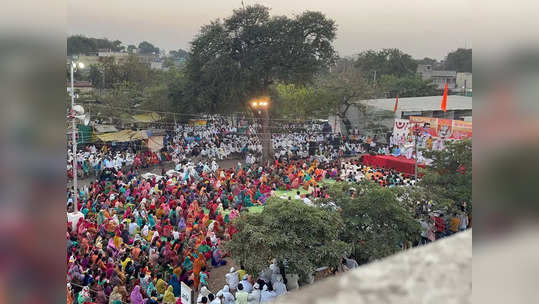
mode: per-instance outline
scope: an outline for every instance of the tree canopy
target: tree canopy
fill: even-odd
[[[217,20],[203,27],[192,43],[187,70],[188,75],[199,103],[206,109],[213,111],[229,109],[231,105],[242,106],[252,97],[268,94],[270,86],[279,82],[301,84],[312,82],[316,74],[327,67],[334,61],[335,53],[332,43],[336,34],[336,26],[333,20],[326,18],[322,13],[307,11],[293,18],[282,16],[270,16],[268,8],[261,5],[255,5],[235,10],[231,16],[223,20]]]
[[[125,48],[119,40],[112,41],[105,38],[92,38],[81,35],[74,35],[67,38],[67,56],[76,55],[82,55],[90,53],[94,53],[101,49],[109,49],[115,52],[119,52],[124,50]]]
[[[182,49],[177,49],[179,50],[171,50],[169,53],[170,57],[171,57],[175,59],[186,59],[190,56],[189,55],[188,51],[186,51]]]
[[[373,80],[376,72],[376,78],[386,75],[392,75],[398,77],[412,76],[416,73],[417,63],[410,55],[405,53],[398,49],[385,49],[377,51],[370,50],[360,53],[357,58],[356,65],[362,72],[365,76]]]
[[[364,263],[390,255],[400,250],[400,243],[407,241],[415,241],[419,236],[420,225],[414,218],[413,214],[398,201],[396,195],[388,188],[383,188],[371,181],[366,180],[359,183],[337,183],[329,188],[331,199],[325,200],[322,204],[328,201],[335,202],[340,209],[340,213],[343,219],[345,228],[339,238],[352,246],[352,254],[359,263]],[[355,194],[351,192],[352,187]]]
[[[450,211],[455,211],[459,203],[466,201],[469,209],[471,208],[472,196],[472,140],[460,140],[452,143],[448,143],[445,150],[439,151],[425,151],[426,157],[432,158],[433,163],[423,171],[425,174],[421,180],[419,185],[429,190],[432,195],[433,200]]]
[[[267,268],[271,260],[275,258],[279,262],[287,265],[287,273],[297,273],[304,279],[319,266],[338,266],[342,257],[349,254],[349,246],[338,238],[344,227],[340,217],[336,212],[308,206],[301,201],[295,200],[289,201],[277,198],[270,198],[262,213],[256,214],[243,214],[235,223],[238,231],[225,246],[238,261],[243,263],[249,273],[258,273]]]
[[[472,72],[472,49],[466,49],[460,48],[448,54],[445,60],[445,70],[454,70],[458,72]]]
[[[309,85],[304,86],[291,84],[280,84],[274,87],[276,92],[274,99],[274,108],[278,115],[292,119],[297,119],[302,120],[316,118],[327,118],[327,114],[333,111],[331,103],[327,99],[327,94],[320,87]]]
[[[380,86],[386,97],[393,98],[397,96],[402,97],[410,97],[427,96],[431,96],[439,94],[438,90],[435,84],[428,80],[424,80],[419,76],[415,76],[397,77],[393,75],[383,75],[380,79]]]
[[[138,52],[141,54],[159,54],[160,49],[152,44],[146,41],[142,41],[144,42],[139,43],[138,48]]]
[[[321,89],[320,91],[325,95],[324,97],[328,104],[331,113],[335,113],[337,115],[347,123],[346,113],[352,105],[354,101],[376,97],[375,87],[368,83],[362,71],[355,67],[344,64],[342,69],[334,69],[324,77],[321,78],[318,84]]]

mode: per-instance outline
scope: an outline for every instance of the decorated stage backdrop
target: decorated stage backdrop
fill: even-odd
[[[472,122],[468,122],[457,120],[427,117],[411,116],[409,120],[403,119],[395,119],[393,134],[398,136],[406,134],[407,136],[416,127],[420,127],[423,129],[424,135],[429,134],[433,137],[449,139],[459,139],[472,138]]]

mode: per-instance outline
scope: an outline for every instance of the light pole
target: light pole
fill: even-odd
[[[272,158],[273,154],[271,134],[269,131],[269,116],[268,109],[270,105],[270,97],[260,97],[262,98],[253,99],[250,103],[250,105],[255,112],[262,116],[262,134],[261,139],[263,142],[263,161],[266,162]]]
[[[415,165],[414,176],[415,180],[417,183],[418,173],[418,145],[419,135],[421,134],[422,130],[423,129],[416,124],[414,128],[415,137],[414,144],[415,154],[415,158],[414,167]]]
[[[74,212],[78,212],[78,196],[77,173],[78,169],[77,160],[77,155],[76,122],[75,111],[76,111],[74,102],[75,98],[74,85],[74,72],[77,67],[84,68],[84,63],[80,62],[71,61],[70,67],[71,85],[71,105],[72,127],[72,151],[73,157],[72,162],[73,178]]]

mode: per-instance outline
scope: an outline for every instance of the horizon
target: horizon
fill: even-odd
[[[125,42],[121,39],[112,39],[108,37],[92,37],[94,36],[78,33],[75,33],[67,35],[66,39],[72,36],[83,36],[87,38],[104,39],[108,39],[109,41],[113,41],[118,40],[122,42],[122,45],[126,47],[125,52],[127,52],[127,45],[135,45],[138,49],[138,45],[142,42],[145,41],[150,43],[161,50],[164,50],[167,54],[171,51],[176,51],[180,49],[189,52],[190,50],[190,46],[186,48],[178,48],[168,49],[160,47],[160,45],[147,40],[143,40],[136,42],[129,43]],[[458,47],[447,51],[447,53],[444,57],[440,58],[435,58],[431,56],[427,56],[419,58],[414,56],[410,54],[414,60],[421,60],[427,58],[435,59],[439,62],[444,61],[447,54],[448,54],[459,49],[472,49],[472,47]],[[358,56],[359,52],[351,55],[346,55],[342,56],[336,49],[338,55],[342,58],[354,58]],[[362,51],[374,50],[379,52],[382,48],[378,49],[367,49]],[[386,49],[392,49],[395,47],[387,47]]]
[[[283,15],[292,16],[308,10],[319,11],[335,21],[338,27],[334,47],[340,57],[353,57],[363,51],[371,49],[397,48],[417,59],[428,57],[441,61],[449,52],[462,48],[472,48],[470,2],[466,0],[458,0],[441,13],[438,7],[421,0],[403,2],[396,0],[381,1],[374,3],[347,3],[343,0],[337,1],[342,5],[335,5],[335,1],[329,3],[323,0],[298,0],[293,2],[281,0],[245,1],[245,5],[261,4],[269,7],[272,16]],[[120,0],[109,2],[98,0],[90,6],[85,2],[73,0],[68,3],[68,36],[75,35],[113,40],[120,40],[126,45],[147,41],[158,47],[167,51],[180,49],[189,50],[191,42],[202,26],[212,21],[230,16],[234,9],[241,8],[241,1],[224,0],[217,3],[202,2],[189,4],[189,8],[182,7],[182,2],[167,0],[149,3]],[[343,5],[347,5],[349,9],[343,10]]]

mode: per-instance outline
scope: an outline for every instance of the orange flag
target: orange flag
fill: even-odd
[[[441,110],[444,112],[446,112],[447,100],[447,94],[448,88],[447,83],[446,81],[445,86],[444,93],[442,102],[441,106]]]
[[[394,110],[394,114],[395,113],[397,112],[398,100],[398,96],[397,94],[396,98]]]

